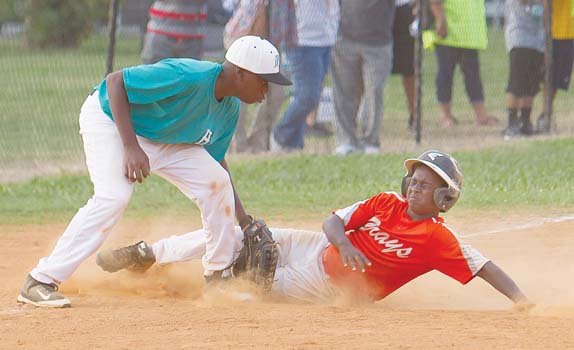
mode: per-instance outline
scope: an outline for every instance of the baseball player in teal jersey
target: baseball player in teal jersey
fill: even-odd
[[[291,83],[279,71],[279,55],[277,49],[266,40],[253,36],[245,36],[233,43],[226,54],[224,64],[188,59],[166,59],[155,64],[131,67],[109,74],[82,105],[79,121],[89,175],[94,187],[94,193],[85,206],[78,211],[48,257],[42,258],[28,276],[17,298],[18,302],[48,307],[69,307],[71,302],[57,290],[59,284],[69,278],[79,265],[100,247],[113,227],[120,219],[129,202],[136,181],[140,183],[152,172],[171,182],[199,206],[206,242],[206,250],[202,260],[207,280],[217,279],[225,269],[232,264],[235,252],[241,249],[243,236],[234,230],[235,217],[242,228],[250,226],[254,220],[246,212],[234,188],[227,167],[225,156],[237,122],[240,100],[246,103],[260,102],[265,98],[269,83],[287,85]]]

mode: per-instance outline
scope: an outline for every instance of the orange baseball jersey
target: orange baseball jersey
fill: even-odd
[[[415,278],[435,269],[455,279],[464,284],[468,283],[489,260],[472,247],[460,241],[454,231],[446,225],[441,217],[434,217],[414,222],[407,213],[407,203],[404,197],[394,192],[384,192],[340,210],[333,212],[344,221],[346,233],[352,244],[362,252],[373,265],[366,268],[366,272],[354,271],[343,266],[339,253],[335,246],[329,245],[323,255],[323,261],[326,272],[333,284],[356,294],[366,295],[374,300],[381,299]]]

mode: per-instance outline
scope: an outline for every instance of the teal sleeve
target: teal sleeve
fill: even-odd
[[[174,96],[188,89],[191,85],[188,74],[184,74],[181,68],[171,60],[164,60],[152,65],[141,65],[123,69],[123,78],[128,100],[131,104],[148,104]]]
[[[233,105],[234,110],[231,113],[229,120],[229,127],[225,131],[224,135],[216,142],[212,144],[204,146],[208,152],[215,160],[219,162],[223,160],[228,149],[234,133],[237,123],[239,115],[239,102]]]

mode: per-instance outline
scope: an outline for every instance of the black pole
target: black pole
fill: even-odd
[[[113,62],[115,54],[115,45],[117,26],[117,20],[119,5],[120,0],[111,0],[109,9],[108,22],[108,30],[109,38],[107,52],[106,71],[105,75],[107,76],[109,74],[113,71]]]
[[[423,51],[422,32],[424,25],[428,19],[423,17],[425,12],[423,10],[424,0],[417,0],[417,8],[418,28],[415,40],[415,57],[414,55],[415,65],[414,69],[415,73],[415,94],[414,117],[416,132],[415,140],[417,144],[421,144],[421,128],[422,130],[421,120],[422,87],[422,65]]]
[[[544,82],[544,120],[539,122],[537,126],[538,132],[550,132],[552,123],[552,103],[554,90],[552,80],[552,63],[553,59],[552,54],[552,14],[553,10],[552,5],[552,0],[546,0],[544,3],[544,25],[546,41],[544,56],[545,69]]]

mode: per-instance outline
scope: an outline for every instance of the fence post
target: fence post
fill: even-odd
[[[115,43],[117,27],[117,20],[119,5],[120,0],[112,0],[109,7],[108,24],[108,34],[109,36],[107,52],[106,69],[105,77],[113,71],[113,62],[115,54]]]
[[[537,126],[538,132],[550,132],[552,123],[552,107],[554,90],[552,82],[552,70],[553,52],[552,48],[553,44],[552,35],[552,15],[553,9],[552,4],[552,0],[544,0],[544,25],[546,41],[544,56],[545,71],[544,78],[544,120],[539,122]]]
[[[421,144],[421,114],[422,92],[422,67],[423,51],[422,32],[427,19],[423,10],[424,0],[417,0],[416,4],[418,23],[418,30],[416,30],[414,63],[415,79],[415,93],[414,114],[415,130],[416,128],[415,139],[417,144]]]

